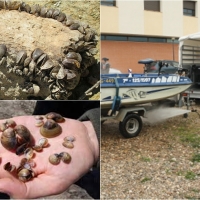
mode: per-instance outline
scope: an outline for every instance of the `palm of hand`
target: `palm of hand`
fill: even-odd
[[[33,169],[36,176],[29,181],[24,183],[20,181],[14,176],[8,172],[3,169],[4,163],[10,162],[18,167],[20,162],[24,155],[18,156],[14,153],[7,150],[0,144],[0,155],[1,159],[0,172],[0,191],[7,193],[14,198],[34,198],[39,197],[46,196],[59,193],[63,191],[68,188],[71,184],[80,178],[83,174],[87,172],[94,162],[93,143],[92,145],[91,139],[84,124],[76,120],[66,119],[64,123],[60,123],[62,129],[62,133],[57,137],[48,139],[49,141],[49,146],[45,148],[44,147],[42,152],[35,152],[33,159],[36,165]],[[34,138],[36,143],[42,137],[39,131],[39,128],[35,126],[35,120],[33,116],[23,116],[19,117],[13,118],[16,123],[24,125],[29,129]],[[70,163],[68,164],[61,162],[57,165],[52,165],[48,160],[49,156],[55,153],[60,153],[62,152],[68,152],[72,158]],[[76,138],[73,149],[69,149],[62,146],[63,138],[68,135],[72,135]]]

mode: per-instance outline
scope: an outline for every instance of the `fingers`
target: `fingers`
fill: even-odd
[[[0,180],[0,192],[8,194],[10,197],[15,198],[22,198],[22,193],[24,197],[26,193],[26,188],[25,184],[15,179],[11,178],[3,178],[1,179]]]
[[[70,185],[66,183],[66,178],[62,180],[58,180],[58,178],[53,176],[44,174],[40,174],[31,181],[30,181],[26,183],[27,191],[26,197],[20,197],[23,198],[35,198],[47,196],[58,194],[62,192],[70,186]]]

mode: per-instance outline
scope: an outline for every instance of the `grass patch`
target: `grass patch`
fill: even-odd
[[[150,162],[152,160],[150,158],[146,157],[141,157],[141,160],[145,162]]]
[[[183,143],[191,145],[194,148],[200,148],[200,135],[195,133],[198,133],[198,129],[196,127],[192,127],[185,125],[184,125],[177,127],[177,128],[174,132],[174,134],[180,137],[180,139]]]
[[[152,180],[152,178],[146,177],[142,179],[141,182],[142,183]]]
[[[190,180],[194,180],[196,176],[196,174],[194,172],[190,171],[188,171],[185,176],[186,179]]]
[[[200,154],[194,154],[191,160],[193,162],[200,162]]]
[[[179,176],[183,176],[185,173],[182,171],[178,171],[177,174]]]

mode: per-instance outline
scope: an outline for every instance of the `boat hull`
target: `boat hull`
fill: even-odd
[[[122,76],[117,78],[113,76],[113,77],[106,76],[102,77],[101,92],[101,107],[102,109],[111,107],[116,96],[120,97],[122,106],[134,105],[139,104],[143,104],[157,101],[169,98],[178,94],[184,91],[191,86],[192,83],[191,80],[186,77],[182,77],[174,75],[168,76],[160,76],[158,79],[158,76],[154,76],[142,77],[142,75],[138,75],[135,77],[127,78],[126,76]]]

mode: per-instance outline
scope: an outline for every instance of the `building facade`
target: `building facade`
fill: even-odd
[[[140,64],[138,64],[138,60],[149,58],[157,60],[173,60],[178,61],[178,38],[184,35],[195,33],[200,31],[200,2],[191,0],[190,1],[178,0],[158,0],[154,1],[142,0],[101,0],[101,58],[105,57],[109,58],[112,67],[120,70],[126,74],[128,68],[131,68],[135,72],[142,72],[144,67]]]

